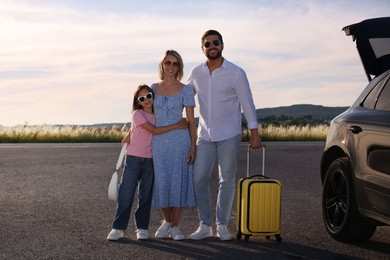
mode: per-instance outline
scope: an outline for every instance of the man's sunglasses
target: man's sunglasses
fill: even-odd
[[[140,96],[136,99],[140,102],[143,102],[147,99],[152,99],[153,95],[152,92],[148,92],[145,96]]]
[[[211,45],[211,44],[215,47],[221,46],[219,45],[221,44],[220,40],[214,40],[211,42],[207,41],[203,43],[203,45],[205,48],[209,48]]]

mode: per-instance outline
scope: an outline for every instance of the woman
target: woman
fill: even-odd
[[[155,181],[153,193],[153,206],[161,209],[164,219],[161,225],[155,234],[155,238],[163,238],[170,237],[176,240],[183,240],[184,236],[179,228],[179,223],[184,207],[191,207],[195,206],[195,198],[193,186],[193,182],[192,163],[194,162],[196,150],[196,135],[194,115],[194,110],[195,104],[193,87],[179,82],[183,76],[183,61],[179,53],[173,50],[167,50],[159,63],[159,76],[161,81],[150,86],[155,92],[154,109],[156,120],[156,127],[159,127],[175,123],[181,119],[183,110],[185,107],[186,117],[189,124],[189,130],[177,129],[158,136],[153,136],[152,147],[154,161],[155,177]]]

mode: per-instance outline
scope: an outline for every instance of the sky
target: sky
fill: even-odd
[[[390,5],[388,0],[357,1],[353,0],[229,0],[198,0],[194,1],[152,0],[0,0],[0,126],[55,124],[88,124],[130,122],[133,93],[138,85],[158,82],[158,63],[166,50],[173,49],[180,53],[184,61],[184,76],[181,82],[185,83],[192,68],[206,60],[201,50],[200,38],[205,31],[212,29],[218,30],[224,38],[223,57],[245,69],[249,80],[256,108],[266,108],[299,104],[311,104],[329,106],[350,106],[368,83],[354,41],[342,31],[342,27],[370,18],[390,16]]]

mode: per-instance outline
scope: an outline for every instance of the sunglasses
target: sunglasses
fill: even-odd
[[[152,99],[153,95],[152,92],[148,92],[145,96],[140,96],[137,98],[138,102],[143,102],[147,99]]]
[[[178,62],[164,61],[164,66],[168,66],[179,67],[179,63]]]
[[[211,44],[215,47],[221,46],[219,45],[221,44],[220,40],[214,40],[211,42],[207,41],[203,43],[203,45],[205,48],[209,48],[211,45]]]

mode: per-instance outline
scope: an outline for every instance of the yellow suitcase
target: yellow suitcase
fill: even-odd
[[[281,232],[281,208],[282,186],[281,181],[269,178],[264,175],[265,165],[265,146],[263,145],[262,171],[262,175],[257,175],[249,176],[250,147],[248,145],[247,158],[247,177],[239,180],[237,186],[237,238],[239,241],[244,234],[245,240],[248,241],[250,236],[264,236],[268,239],[272,236],[274,236],[278,242],[282,241]]]

